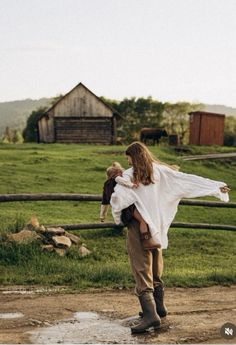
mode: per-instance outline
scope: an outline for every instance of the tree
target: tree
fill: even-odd
[[[41,107],[31,113],[27,120],[27,123],[25,128],[23,131],[23,137],[26,142],[37,142],[38,140],[38,121],[40,118],[45,112],[47,108],[45,107]]]
[[[164,104],[163,120],[162,124],[165,128],[167,131],[169,135],[174,134],[178,135],[180,144],[187,144],[188,140],[189,126],[189,117],[188,113],[194,111],[198,110],[203,107],[202,106],[201,104],[193,104],[186,102],[168,103],[168,102]]]
[[[16,129],[13,131],[12,142],[16,144],[20,144],[24,142],[24,140],[22,134],[19,130]]]
[[[6,127],[5,131],[2,138],[1,142],[7,144],[12,143],[19,144],[24,142],[24,140],[20,130],[16,129],[12,129],[8,127]]]
[[[140,132],[143,127],[159,127],[161,122],[162,116],[164,109],[164,103],[152,99],[152,97],[144,98],[126,98],[121,101],[108,100],[103,97],[100,98],[105,102],[113,108],[120,114],[122,118],[118,121],[117,132],[118,137],[122,143],[127,143],[131,141],[140,139]]]
[[[7,144],[12,142],[12,130],[8,127],[6,127],[2,138],[2,143],[3,143]]]
[[[32,111],[27,120],[27,123],[25,128],[23,131],[23,137],[26,142],[37,142],[38,140],[38,121],[48,108],[49,107],[41,107],[36,110]],[[63,97],[64,96],[60,94],[60,95],[54,97],[51,103],[51,105],[55,104],[57,101]]]
[[[236,117],[234,116],[226,116],[225,120],[224,133],[224,145],[229,146],[236,146]]]

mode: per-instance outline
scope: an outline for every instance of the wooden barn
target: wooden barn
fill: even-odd
[[[90,143],[113,144],[116,142],[116,122],[118,113],[98,97],[83,84],[79,82],[79,84],[59,100],[50,108],[43,115],[38,121],[38,141],[46,143]]]
[[[201,111],[195,111],[190,113],[189,112],[190,118],[190,131],[189,144],[196,145],[223,145],[224,139],[224,123],[225,115],[221,114],[214,113]]]

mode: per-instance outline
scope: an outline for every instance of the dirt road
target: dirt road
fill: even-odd
[[[166,288],[166,302],[169,312],[168,316],[164,319],[160,329],[145,335],[131,337],[127,319],[138,314],[139,308],[138,302],[132,291],[122,290],[104,292],[96,290],[83,293],[67,293],[61,288],[45,289],[38,287],[29,287],[11,286],[5,287],[0,285],[0,324],[0,344],[27,343],[38,343],[52,343],[53,339],[46,340],[45,330],[61,325],[62,326],[53,331],[57,333],[55,339],[61,343],[66,342],[81,343],[80,339],[76,338],[76,333],[67,329],[65,339],[63,321],[70,322],[76,330],[76,322],[82,322],[75,320],[74,315],[79,312],[96,312],[106,324],[110,321],[110,328],[113,338],[109,341],[109,334],[102,339],[92,335],[93,331],[92,325],[89,339],[87,343],[142,343],[211,343],[232,344],[236,343],[236,338],[229,340],[222,338],[220,334],[220,329],[224,323],[229,322],[236,324],[236,286],[227,287],[217,286],[206,288]],[[115,341],[113,332],[117,321],[122,327],[122,338],[119,337],[119,331],[117,331]],[[21,317],[13,318],[8,314],[3,313],[21,313]],[[82,342],[86,344],[86,339],[84,337]],[[42,335],[44,330],[44,338]]]

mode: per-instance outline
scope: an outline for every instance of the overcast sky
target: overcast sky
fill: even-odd
[[[49,97],[67,92],[81,81],[96,94],[113,99],[135,96],[150,96],[161,101],[195,101],[213,104],[222,104],[236,107],[236,0],[0,0],[0,102],[19,99]]]

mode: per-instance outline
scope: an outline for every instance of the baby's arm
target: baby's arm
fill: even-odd
[[[121,185],[126,187],[131,188],[135,187],[135,184],[125,178],[121,176],[117,176],[115,179],[116,182]]]
[[[109,209],[109,205],[107,204],[101,204],[100,213],[100,221],[103,222],[104,222],[107,216],[108,211]]]

